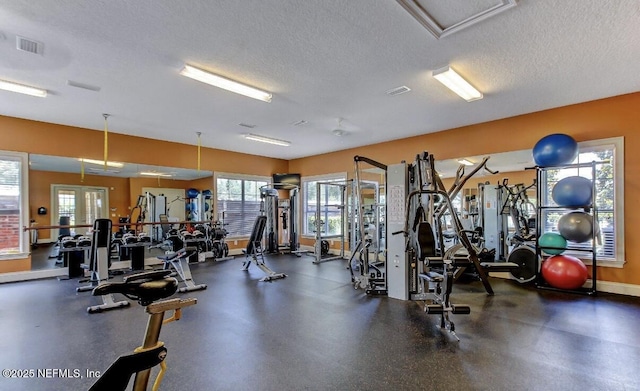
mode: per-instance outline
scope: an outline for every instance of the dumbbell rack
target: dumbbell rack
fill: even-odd
[[[537,269],[537,275],[534,281],[537,288],[542,289],[589,295],[593,296],[597,294],[597,251],[596,247],[598,232],[597,226],[598,218],[596,203],[597,192],[596,191],[596,166],[606,162],[598,162],[594,161],[589,163],[584,163],[570,164],[558,166],[535,167],[537,176],[536,237],[536,257],[539,262]],[[545,232],[546,212],[575,211],[583,211],[591,216],[593,224],[591,242],[591,247],[589,248],[568,245],[566,250],[572,252],[583,252],[591,255],[591,282],[580,288],[571,290],[556,288],[549,285],[542,276],[541,269],[542,265],[549,256],[543,253],[539,245],[539,239]],[[545,192],[545,188],[548,189],[547,182],[547,177],[548,171],[563,169],[573,169],[583,168],[591,168],[592,198],[592,202],[588,205],[583,205],[576,207],[563,207],[555,205],[551,199],[550,192]],[[584,257],[578,257],[583,261]]]

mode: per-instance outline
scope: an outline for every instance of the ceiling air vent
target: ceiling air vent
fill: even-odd
[[[100,86],[95,86],[88,84],[77,82],[71,80],[67,80],[67,85],[74,87],[92,91],[97,92],[101,90]]]
[[[399,86],[401,87],[394,88],[390,90],[386,91],[386,94],[390,96],[394,96],[398,95],[411,91],[411,90],[409,87],[405,86]]]
[[[16,36],[16,47],[18,50],[27,52],[35,54],[42,54],[43,46],[41,42],[36,41],[20,36]]]
[[[304,120],[300,120],[295,122],[291,125],[296,126],[302,126],[308,124],[308,121]]]
[[[256,125],[243,123],[239,123],[238,125],[244,127],[252,129],[256,127]]]

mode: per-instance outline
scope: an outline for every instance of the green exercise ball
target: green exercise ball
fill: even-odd
[[[549,255],[558,255],[563,253],[566,249],[567,245],[567,241],[562,235],[555,233],[550,232],[548,233],[543,233],[538,240],[538,244],[543,252]]]

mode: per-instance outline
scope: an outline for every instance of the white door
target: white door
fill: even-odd
[[[52,185],[52,225],[59,225],[61,217],[65,216],[69,218],[69,225],[92,225],[96,218],[108,218],[108,194],[106,188],[98,187],[90,187],[63,185]],[[72,233],[79,234],[83,234],[91,228],[78,228],[72,229]],[[57,237],[58,233],[54,235]]]

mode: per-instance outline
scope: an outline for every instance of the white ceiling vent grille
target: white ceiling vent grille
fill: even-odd
[[[401,86],[389,90],[385,92],[387,95],[392,96],[396,96],[410,91],[412,90],[408,87],[406,86]]]
[[[482,0],[458,2],[444,2],[436,0],[395,0],[434,36],[439,39],[454,33],[499,14],[517,5],[517,0]]]
[[[40,42],[23,37],[17,35],[16,40],[16,48],[21,51],[29,52],[30,53],[42,55],[43,49],[43,44]]]
[[[78,82],[71,80],[67,80],[67,85],[74,87],[92,91],[97,92],[101,91],[101,87],[83,83]]]

